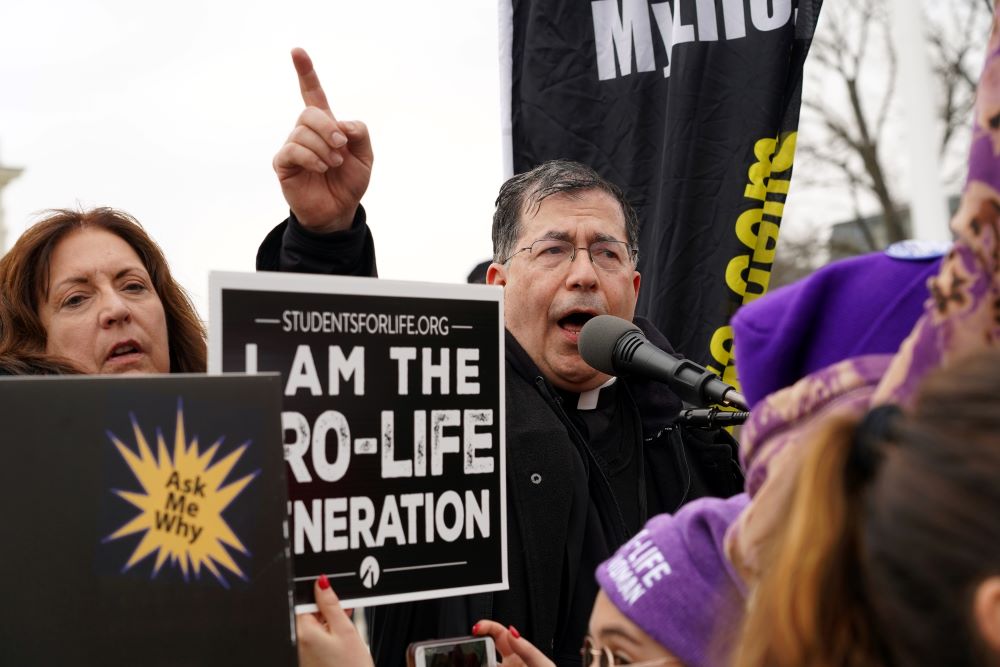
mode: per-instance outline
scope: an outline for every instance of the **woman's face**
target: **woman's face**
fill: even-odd
[[[145,373],[169,373],[169,352],[166,319],[162,303],[140,258],[128,243],[113,233],[97,228],[85,228],[69,234],[57,244],[51,256],[47,297],[39,306],[39,315],[47,333],[46,353],[68,359],[83,372],[97,374]]]
[[[614,659],[614,665],[626,665],[638,663],[656,665],[682,667],[682,663],[671,653],[625,616],[609,599],[604,592],[600,590],[595,601],[589,623],[589,638],[595,650],[609,650]],[[595,657],[592,664],[601,665],[600,659]]]

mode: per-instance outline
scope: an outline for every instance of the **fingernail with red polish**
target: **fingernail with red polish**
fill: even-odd
[[[322,573],[318,579],[318,584],[320,589],[325,590],[330,589],[330,584],[326,575]]]
[[[472,628],[471,632],[474,636],[478,634],[479,625],[477,622]]]
[[[513,625],[509,626],[509,631],[511,634],[515,639],[519,639],[521,636],[517,629],[513,626],[511,626]]]

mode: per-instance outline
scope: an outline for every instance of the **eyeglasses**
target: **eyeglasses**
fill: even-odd
[[[533,242],[530,246],[519,249],[500,263],[505,264],[518,254],[527,251],[533,266],[548,270],[557,268],[566,261],[574,261],[578,250],[582,249],[587,251],[592,263],[601,269],[609,272],[620,271],[628,265],[633,253],[629,245],[623,241],[609,240],[599,240],[592,243],[586,248],[574,246],[571,242],[558,239],[541,239]]]
[[[585,637],[581,653],[583,667],[615,667],[627,665],[631,667],[651,667],[659,665],[675,665],[679,667],[681,663],[675,659],[666,656],[648,661],[644,661],[635,663],[616,659],[609,647],[595,648],[591,637]]]

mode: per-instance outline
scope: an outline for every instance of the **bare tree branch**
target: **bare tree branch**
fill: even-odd
[[[852,190],[852,200],[854,215],[853,221],[855,225],[859,230],[867,246],[864,250],[873,251],[878,250],[878,246],[869,226],[864,223],[856,192]]]
[[[897,73],[897,59],[895,49],[893,46],[889,29],[887,24],[883,22],[883,36],[888,62],[887,80],[885,90],[881,107],[877,115],[877,119],[875,124],[877,137],[882,137],[894,96]]]
[[[869,0],[842,0],[826,4],[810,55],[810,80],[820,82],[813,95],[805,95],[797,150],[815,176],[809,180],[797,171],[798,186],[830,191],[842,186],[846,201],[852,201],[854,222],[864,219],[863,204],[877,202],[889,241],[898,240],[905,235],[895,192],[897,174],[907,167],[898,157],[901,139],[893,127],[903,109],[895,104],[899,60],[890,38],[892,29],[884,2]],[[931,67],[940,95],[936,110],[941,127],[940,164],[941,173],[955,183],[964,169],[963,141],[967,141],[982,53],[993,16],[992,0],[940,4],[927,0],[913,9],[925,11]],[[867,227],[859,232],[871,250],[876,237]],[[843,99],[830,93],[837,89],[844,91]]]

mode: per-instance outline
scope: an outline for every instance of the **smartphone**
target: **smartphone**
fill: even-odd
[[[407,667],[497,667],[495,647],[492,637],[487,636],[479,637],[467,636],[463,637],[423,641],[410,644],[407,653]]]

